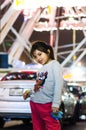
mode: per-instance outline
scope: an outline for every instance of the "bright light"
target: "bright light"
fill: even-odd
[[[83,63],[79,62],[78,61],[77,66],[82,66],[82,64]]]
[[[69,7],[80,6],[78,7],[85,6],[86,4],[86,0],[67,0],[69,1],[65,0],[44,0],[46,1],[42,0],[14,0],[14,8],[17,9],[28,9],[35,8],[44,7],[42,8],[49,6],[49,5],[52,6],[65,7]]]
[[[63,76],[64,80],[69,81],[86,81],[86,68],[85,67],[74,66],[74,67],[64,69],[66,68],[64,68],[63,72]]]
[[[80,68],[78,67],[73,67],[72,71],[71,72],[73,76],[73,78],[75,78],[82,77],[83,73],[84,73],[81,67]]]
[[[50,24],[46,21],[44,22],[39,22],[35,24],[34,30],[37,31],[41,31],[39,32],[46,31],[57,30],[56,24],[51,25],[53,26],[49,25]]]
[[[25,62],[15,59],[13,62],[13,67],[16,68],[23,68],[25,66]]]
[[[21,10],[22,9],[26,9],[39,8],[40,6],[40,1],[36,0],[14,0],[14,8],[17,9]],[[33,3],[34,3],[34,4],[33,5]]]

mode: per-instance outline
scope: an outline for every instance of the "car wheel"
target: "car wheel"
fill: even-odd
[[[23,123],[25,124],[29,124],[32,120],[31,118],[27,119],[23,119]]]
[[[0,128],[4,128],[3,127],[5,123],[4,119],[0,117]]]
[[[80,102],[79,104],[78,100],[75,106],[75,109],[72,117],[70,123],[75,124],[76,124],[77,121],[79,121],[80,107]]]
[[[61,129],[63,128],[64,120],[65,110],[65,106],[63,102],[61,102],[60,109],[60,111],[64,112],[63,113],[63,117],[60,119]]]

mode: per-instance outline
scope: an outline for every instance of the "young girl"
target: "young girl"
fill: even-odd
[[[37,41],[33,43],[30,54],[33,59],[38,63],[39,63],[44,66],[38,71],[38,76],[41,75],[39,79],[38,77],[38,81],[42,79],[42,74],[45,77],[42,83],[40,84],[36,84],[34,87],[34,94],[32,94],[30,98],[30,102],[32,114],[33,130],[61,130],[61,125],[60,127],[59,119],[58,121],[54,119],[51,115],[51,112],[56,113],[59,111],[60,104],[61,102],[61,98],[63,83],[62,70],[60,65],[59,62],[54,59],[54,55],[53,50],[51,46],[42,41]]]

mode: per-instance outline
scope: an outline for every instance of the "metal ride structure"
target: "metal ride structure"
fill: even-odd
[[[32,35],[34,30],[40,32],[45,31],[49,31],[50,33],[50,45],[54,47],[56,59],[58,57],[63,57],[62,66],[63,67],[77,54],[75,53],[79,53],[77,58],[74,62],[73,65],[76,65],[86,54],[86,45],[85,47],[86,39],[86,5],[85,7],[86,1],[84,0],[76,0],[76,2],[72,0],[68,0],[70,1],[65,5],[65,0],[63,0],[60,2],[57,0],[53,0],[53,2],[52,4],[52,0],[50,1],[46,0],[46,3],[42,3],[44,2],[41,0],[41,5],[37,0],[33,1],[33,0],[31,2],[26,0],[2,0],[1,5],[0,3],[1,8],[0,21],[0,45],[4,46],[5,41],[10,33],[8,32],[11,32],[12,36],[11,35],[9,36],[11,39],[12,44],[11,45],[7,51],[9,58],[8,56],[8,60],[9,64],[12,64],[15,59],[20,59],[21,56],[24,51],[25,48],[28,54],[31,46],[30,38]],[[69,46],[67,45],[60,46],[58,42],[59,36],[59,30],[62,29],[66,29],[73,29],[74,34],[73,39],[72,49],[69,52],[68,50],[63,52],[63,51],[58,52],[58,49],[61,48],[65,48]],[[79,29],[82,30],[84,37],[80,43],[76,43],[75,37],[75,31]],[[19,29],[20,30],[16,30],[15,25],[14,27],[15,23],[16,22],[20,15],[21,13],[22,15],[23,13],[24,19]],[[24,8],[24,7],[23,3],[27,1],[28,6]],[[67,54],[67,56],[64,55]]]

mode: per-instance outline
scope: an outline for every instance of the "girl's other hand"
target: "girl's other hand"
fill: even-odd
[[[52,111],[53,113],[57,113],[59,110],[60,109],[56,107],[52,107]]]

